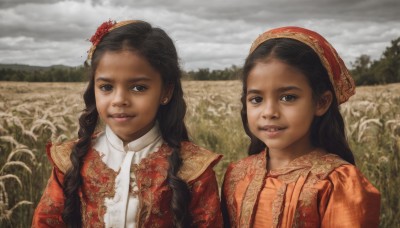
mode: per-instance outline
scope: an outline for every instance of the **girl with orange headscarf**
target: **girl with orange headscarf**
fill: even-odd
[[[379,223],[380,201],[380,193],[363,175],[355,166],[354,157],[345,137],[343,118],[339,111],[339,105],[349,99],[354,94],[355,86],[347,68],[333,47],[318,33],[300,27],[282,27],[265,32],[254,41],[243,68],[242,119],[245,130],[251,141],[248,152],[250,156],[229,165],[224,181],[222,192],[223,196],[222,203],[226,225],[233,227],[377,227]]]

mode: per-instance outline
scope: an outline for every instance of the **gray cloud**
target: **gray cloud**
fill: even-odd
[[[42,5],[47,4],[51,4],[56,3],[61,1],[59,0],[2,0],[0,3],[0,8],[4,9],[5,8],[10,8],[15,7],[19,5],[36,4]],[[84,2],[84,0],[68,0],[71,1],[80,2]]]
[[[153,7],[162,8],[178,12],[182,12],[204,18],[221,19],[225,19],[234,20],[240,18],[244,20],[259,23],[265,23],[271,20],[275,21],[278,20],[289,21],[300,18],[310,18],[317,19],[326,18],[339,19],[377,21],[399,20],[400,16],[399,12],[400,6],[400,1],[396,0],[354,0],[350,1],[346,0],[282,0],[278,1],[270,0],[255,0],[251,1],[235,0],[226,1],[222,0],[207,1],[185,0],[163,0],[149,1],[143,0],[137,1],[121,0],[117,0],[113,2],[117,5],[128,5],[134,7]]]
[[[348,1],[344,0],[300,0],[294,1],[284,0],[278,1],[206,0],[202,1],[184,0],[145,1],[115,0],[92,1],[88,0],[63,1],[49,0],[27,0],[23,1],[5,0],[0,3],[0,63],[20,63],[41,65],[63,64],[68,65],[81,65],[91,44],[87,40],[94,32],[100,23],[110,18],[115,20],[142,19],[164,29],[175,41],[184,69],[204,68],[221,69],[233,64],[242,65],[252,41],[261,33],[268,29],[279,26],[292,25],[306,27],[316,31],[327,38],[336,48],[347,64],[362,54],[367,54],[377,59],[390,41],[400,36],[400,15],[397,11],[400,7],[400,1],[385,0],[381,1],[365,0]]]

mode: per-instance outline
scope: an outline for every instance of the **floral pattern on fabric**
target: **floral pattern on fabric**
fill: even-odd
[[[193,227],[222,227],[222,215],[220,209],[220,202],[218,194],[218,187],[213,167],[222,157],[197,146],[190,142],[182,142],[181,156],[183,160],[182,169],[178,175],[189,184],[191,192],[191,200],[189,206],[193,221]],[[167,183],[168,156],[173,152],[167,144],[163,144],[158,151],[152,153],[130,171],[134,173],[137,182],[140,205],[137,217],[139,227],[169,227],[172,223],[172,214],[170,208],[172,193]],[[104,205],[105,198],[113,197],[115,193],[115,179],[118,173],[107,166],[102,160],[98,152],[91,148],[85,158],[81,173],[84,181],[80,193],[82,205],[82,219],[84,227],[104,227],[104,216],[107,209]],[[55,165],[54,173],[50,179],[43,196],[36,209],[32,224],[33,227],[65,227],[61,218],[64,201],[62,187],[63,173]],[[48,155],[53,164],[65,164],[60,161],[66,161],[66,155],[68,158],[73,144],[66,143],[57,146],[57,150],[49,146]],[[68,167],[70,163],[61,167]],[[52,156],[59,152],[58,156]],[[69,149],[69,153],[64,152]]]

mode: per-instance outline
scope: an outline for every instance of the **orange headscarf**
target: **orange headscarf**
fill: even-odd
[[[316,52],[327,71],[331,82],[334,88],[338,102],[341,104],[348,100],[351,96],[355,94],[355,84],[350,74],[343,61],[329,42],[319,34],[313,31],[304,28],[291,26],[289,27],[283,27],[277,28],[267,31],[259,36],[253,43],[250,50],[250,54],[262,43],[268,40],[276,38],[287,38],[297,40],[309,46]]]

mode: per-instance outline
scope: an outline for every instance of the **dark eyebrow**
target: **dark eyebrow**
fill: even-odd
[[[277,90],[277,91],[281,93],[284,92],[294,90],[302,91],[302,89],[298,87],[294,86],[288,86],[286,87],[282,87]]]
[[[252,90],[248,90],[246,94],[246,95],[253,94],[261,94],[260,90],[254,89],[250,89]]]
[[[288,91],[295,90],[302,91],[302,89],[298,87],[294,86],[285,86],[287,87],[282,87],[277,89],[277,92],[280,93],[286,92]],[[260,90],[256,89],[251,89],[247,91],[246,95],[253,94],[261,94],[262,92]]]
[[[146,76],[142,75],[144,76],[139,76],[128,80],[127,83],[132,83],[142,81],[150,81],[153,79],[150,77]],[[96,82],[99,81],[109,82],[110,83],[114,81],[112,78],[105,77],[101,77],[101,76],[96,79]]]

